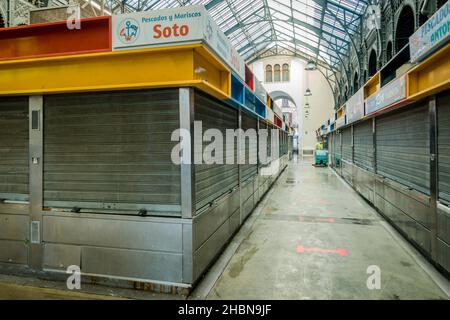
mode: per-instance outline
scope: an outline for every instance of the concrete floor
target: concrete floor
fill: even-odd
[[[192,294],[190,299],[449,299],[450,286],[448,281],[444,279],[408,244],[358,195],[329,168],[313,168],[310,160],[299,162],[295,160],[288,167],[218,260]],[[82,292],[71,292],[64,288],[64,283],[53,282],[0,275],[0,299],[116,299],[120,297],[136,299],[185,299],[180,296],[159,295],[141,291],[109,288],[98,286],[83,286]],[[372,290],[367,289],[367,267],[377,265],[381,272],[381,288]]]
[[[310,160],[291,164],[280,178],[257,216],[251,229],[207,295],[207,299],[449,299],[448,295],[434,282],[430,276],[420,265],[428,265],[417,260],[413,249],[408,245],[401,244],[397,235],[386,227],[386,222],[355,192],[329,168],[314,168]],[[372,265],[379,266],[381,273],[381,288],[372,290],[367,289],[367,268]],[[448,282],[442,279],[444,290],[448,291]]]

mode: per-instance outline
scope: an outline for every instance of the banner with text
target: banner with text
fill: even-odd
[[[366,114],[372,113],[406,98],[406,76],[404,75],[392,81],[388,84],[381,88],[378,92],[367,98],[366,103]]]
[[[448,1],[409,38],[411,62],[415,62],[420,61],[435,50],[449,42],[450,38],[450,1]]]
[[[354,122],[360,119],[364,116],[364,88],[362,88],[356,92],[347,102],[346,104],[347,122],[349,124]]]
[[[244,61],[236,51],[227,37],[220,29],[203,6],[188,6],[179,8],[142,12],[129,14],[117,15],[112,15],[112,42],[113,50],[133,49],[150,47],[160,45],[167,45],[175,43],[204,42],[237,74],[243,79],[245,78],[245,66]]]

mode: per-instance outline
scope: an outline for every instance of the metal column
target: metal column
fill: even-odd
[[[373,164],[374,172],[376,175],[377,171],[377,165],[376,148],[376,117],[372,118],[372,124],[373,142]]]
[[[438,190],[438,163],[437,150],[438,152],[437,143],[437,124],[436,101],[436,96],[431,96],[428,105],[429,118],[430,122],[430,167],[430,208],[431,212],[430,221],[431,245],[431,256],[434,261],[437,261],[437,212]]]
[[[29,144],[29,163],[30,167],[29,171],[30,205],[30,244],[29,259],[30,267],[36,270],[42,270],[43,249],[42,244],[42,218],[43,196],[43,96],[30,96],[29,101]]]
[[[182,272],[182,279],[184,283],[192,283],[193,279],[193,234],[192,219],[195,214],[195,190],[194,140],[194,90],[191,88],[179,88],[179,103],[180,129],[190,133],[190,140],[188,149],[183,151],[181,157],[181,163],[180,167],[181,173],[181,208],[182,218],[188,220],[187,223],[183,223],[182,230],[183,253]]]
[[[192,218],[195,211],[195,189],[194,172],[195,168],[194,163],[194,124],[194,93],[192,88],[179,88],[179,103],[180,125],[180,129],[190,133],[190,141],[188,150],[183,150],[181,157],[181,209],[183,218]]]

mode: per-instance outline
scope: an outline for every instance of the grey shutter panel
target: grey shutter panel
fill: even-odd
[[[0,200],[27,201],[29,198],[29,138],[29,118],[28,97],[11,97],[6,98],[0,98]]]
[[[343,134],[335,132],[335,154],[338,159],[340,159],[342,155],[342,153],[341,146],[342,148],[341,139],[341,135]]]
[[[71,207],[103,209],[158,211],[158,214],[176,215],[173,211],[180,211],[180,166],[172,163],[171,152],[177,142],[171,142],[171,135],[174,130],[179,128],[179,90],[156,90],[55,95],[44,97],[44,205],[52,207]]]
[[[241,126],[244,131],[246,131],[250,129],[254,129],[254,134],[255,141],[251,141],[246,136],[245,141],[245,163],[242,168],[243,181],[257,174],[257,119],[250,116],[243,112],[241,119]],[[249,160],[252,159],[252,161]]]
[[[437,97],[438,134],[438,159],[439,199],[444,202],[450,205],[450,91],[446,91]]]
[[[373,135],[372,120],[368,120],[354,125],[354,163],[360,167],[368,170],[373,172],[374,168],[373,163],[374,159],[373,154]]]
[[[233,164],[226,164],[226,129],[231,129],[236,130],[238,127],[238,111],[223,104],[214,99],[202,94],[196,92],[195,97],[194,116],[196,121],[202,121],[203,133],[209,129],[219,129],[222,133],[224,138],[223,149],[223,164],[199,164],[195,165],[195,180],[196,208],[197,210],[210,203],[238,185],[239,173],[237,161],[237,140],[235,137]],[[203,147],[208,145],[212,142],[203,142]]]
[[[400,183],[429,195],[430,193],[430,186],[429,177],[430,173],[429,158],[429,119],[427,106],[422,105],[415,107],[411,106],[407,109],[378,118],[376,122],[376,145],[377,173]]]
[[[351,162],[352,160],[352,145],[351,127],[347,127],[342,130],[342,157],[343,159]]]

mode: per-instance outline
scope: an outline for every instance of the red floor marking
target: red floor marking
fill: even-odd
[[[333,218],[317,218],[317,221],[319,221],[333,223],[335,222],[335,219]]]
[[[306,248],[300,245],[298,245],[296,249],[296,252],[299,253],[311,252],[328,253],[336,253],[342,256],[346,256],[348,255],[348,251],[344,249],[341,248],[337,249],[329,249],[311,248]]]

